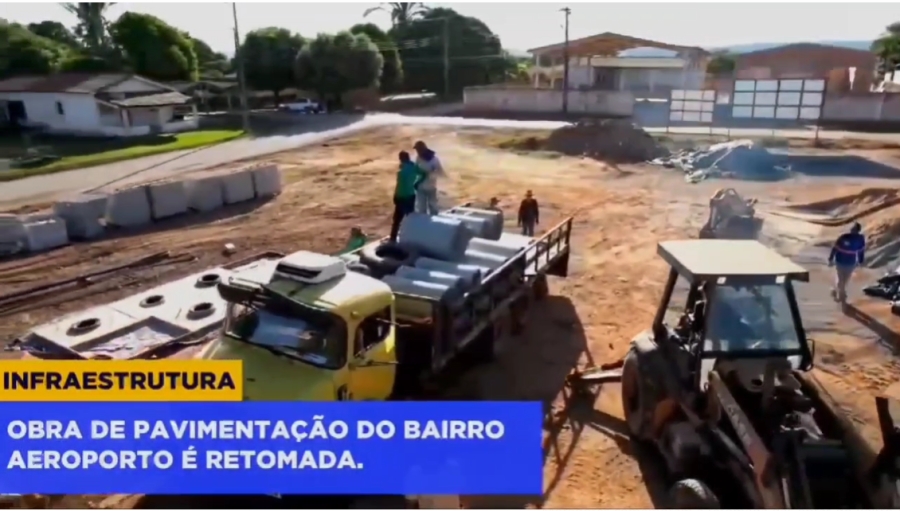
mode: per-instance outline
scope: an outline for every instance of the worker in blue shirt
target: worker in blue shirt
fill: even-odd
[[[834,243],[828,260],[829,266],[834,265],[836,270],[836,281],[833,296],[842,303],[846,300],[846,287],[854,270],[865,262],[865,236],[861,233],[862,227],[857,221],[847,233],[841,234]]]

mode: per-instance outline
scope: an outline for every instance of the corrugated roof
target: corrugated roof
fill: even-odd
[[[64,73],[44,76],[22,76],[0,81],[0,92],[26,92],[94,94],[104,88],[121,82],[128,79],[131,75],[123,73],[97,74],[83,73]]]
[[[120,100],[110,100],[109,103],[122,107],[148,107],[174,105],[180,105],[189,102],[191,98],[179,92],[169,92],[165,93],[138,96]]]

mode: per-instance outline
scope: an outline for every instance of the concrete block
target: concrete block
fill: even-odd
[[[51,249],[63,246],[69,244],[69,239],[65,221],[61,217],[54,215],[34,215],[23,218],[23,223],[25,232],[27,249],[31,252],[37,252]]]
[[[188,201],[188,205],[189,209],[200,212],[206,212],[215,210],[221,208],[224,203],[223,185],[221,176],[213,176],[209,177],[201,178],[186,181],[185,185]]]
[[[153,220],[158,220],[186,213],[188,210],[188,195],[184,180],[152,183],[146,185],[152,213]]]
[[[23,222],[18,216],[9,214],[0,214],[0,256],[9,255],[13,255],[20,252],[25,248],[26,240],[26,235]]]
[[[150,223],[152,219],[152,212],[146,186],[137,186],[116,191],[109,198],[106,211],[106,224],[121,227],[132,227],[144,225]]]
[[[54,204],[54,210],[55,214],[65,217],[69,211],[75,210],[79,216],[91,216],[95,218],[101,218],[105,215],[108,199],[108,195],[103,193],[89,193],[78,195],[58,202]]]
[[[250,168],[253,180],[256,197],[261,198],[274,196],[280,194],[283,186],[282,173],[280,167],[274,164]]]
[[[104,229],[100,219],[104,216],[106,206],[108,199],[105,194],[83,194],[67,200],[56,202],[53,207],[54,213],[65,221],[67,231],[70,239],[94,239],[103,233]]]
[[[252,200],[255,196],[255,192],[252,172],[248,169],[239,171],[228,174],[222,176],[224,202],[229,205]]]

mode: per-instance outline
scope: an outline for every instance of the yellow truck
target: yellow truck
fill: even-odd
[[[239,359],[244,362],[245,400],[293,400],[312,401],[408,399],[421,397],[472,366],[492,360],[499,340],[522,329],[530,304],[547,296],[547,275],[566,277],[568,271],[572,222],[571,216],[538,237],[525,239],[521,245],[464,290],[438,298],[396,291],[383,281],[334,256],[301,251],[277,260],[266,260],[218,283],[218,292],[228,305],[222,336],[205,347],[197,356],[206,359]],[[370,244],[382,244],[386,240],[375,240]],[[504,233],[508,237],[525,237]]]

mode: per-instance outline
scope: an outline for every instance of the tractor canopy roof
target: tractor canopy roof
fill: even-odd
[[[774,283],[786,280],[809,281],[809,274],[807,270],[755,240],[696,239],[659,242],[657,252],[676,272],[691,283],[718,282],[720,278],[762,283],[770,282]]]

